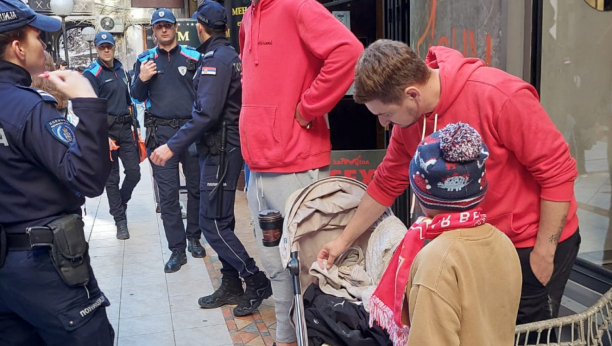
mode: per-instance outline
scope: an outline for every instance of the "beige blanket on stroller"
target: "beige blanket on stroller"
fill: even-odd
[[[327,294],[343,298],[352,302],[363,301],[367,303],[389,262],[395,250],[403,238],[407,230],[404,224],[395,216],[390,216],[383,220],[374,230],[368,242],[367,250],[365,256],[361,247],[351,247],[337,259],[335,264],[329,269],[321,269],[316,262],[312,264],[309,273],[317,278],[321,290]]]

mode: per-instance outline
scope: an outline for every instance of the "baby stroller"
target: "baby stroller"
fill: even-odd
[[[304,346],[308,345],[308,339],[302,295],[308,286],[316,280],[309,273],[311,266],[316,262],[318,253],[322,245],[336,238],[344,229],[353,216],[366,190],[366,185],[356,180],[344,177],[330,177],[318,181],[304,188],[293,193],[288,200],[285,209],[284,231],[279,246],[282,262],[289,270],[293,278],[294,300],[293,316],[299,345]],[[394,248],[386,250],[387,256],[375,255],[379,259],[383,257],[388,258],[387,263],[376,260],[368,262],[366,257],[366,271],[377,272],[372,275],[374,285],[378,282],[393,252],[406,232],[406,227],[393,214],[389,207],[385,212],[353,245],[361,248],[364,254],[369,255],[368,244],[375,228],[387,219],[393,220],[396,229],[402,229],[398,232],[381,232],[381,237],[389,238],[390,234],[394,233],[395,239],[386,239],[386,243],[395,243]]]

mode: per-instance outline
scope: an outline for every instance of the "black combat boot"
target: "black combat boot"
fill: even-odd
[[[127,221],[123,220],[125,221],[120,221],[116,223],[117,231],[116,238],[120,240],[126,240],[130,238],[130,237],[127,225]]]
[[[168,261],[165,265],[164,270],[165,273],[172,273],[176,272],[180,269],[182,265],[187,264],[187,259],[186,254],[184,251],[174,250],[171,255],[170,259]]]
[[[189,239],[188,242],[188,250],[192,255],[195,258],[203,258],[206,256],[206,252],[202,245],[201,244],[199,239]]]
[[[235,305],[239,303],[244,294],[244,291],[242,285],[242,281],[237,277],[223,276],[221,286],[211,295],[199,298],[198,303],[202,308],[208,309],[217,308],[226,305]]]
[[[270,281],[263,272],[259,272],[256,274],[245,278],[246,287],[244,295],[233,311],[234,316],[240,317],[250,315],[261,305],[262,301],[272,295],[272,290]]]

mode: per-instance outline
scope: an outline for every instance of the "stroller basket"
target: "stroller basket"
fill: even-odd
[[[515,330],[515,346],[585,346],[605,346],[612,345],[611,326],[612,328],[612,289],[610,289],[591,307],[581,313],[549,320],[541,321],[517,326]],[[533,339],[540,341],[529,341]]]

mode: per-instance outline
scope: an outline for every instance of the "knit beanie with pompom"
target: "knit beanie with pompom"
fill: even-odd
[[[485,162],[489,155],[487,148],[483,142],[479,133],[466,123],[459,122],[451,124],[425,138],[419,145],[413,159],[411,160],[409,170],[411,187],[421,204],[427,208],[437,210],[464,211],[476,207],[484,198],[487,188]]]

